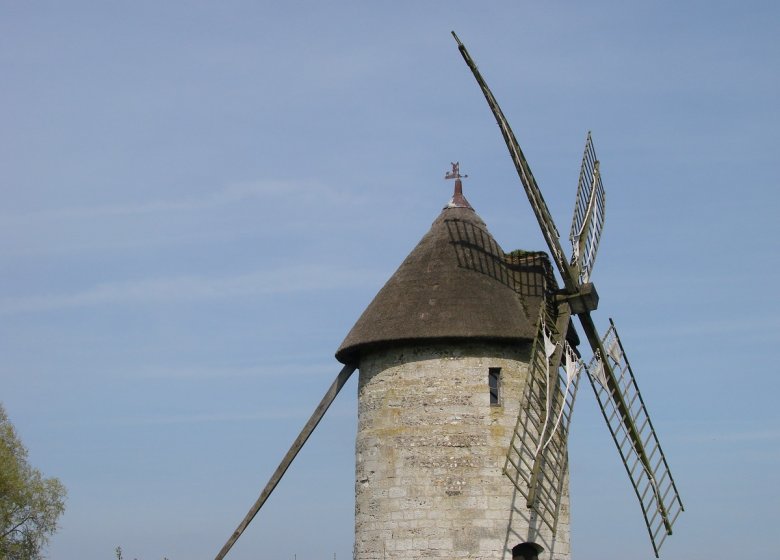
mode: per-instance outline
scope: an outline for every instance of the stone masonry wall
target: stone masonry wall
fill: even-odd
[[[537,525],[525,505],[525,501],[502,471],[528,374],[528,346],[471,343],[454,346],[410,346],[375,352],[363,357],[360,364],[358,428],[356,444],[356,481],[355,560],[462,558],[472,560],[511,560],[511,546],[531,538],[546,548],[540,559],[569,560],[569,500],[566,486],[556,537]],[[488,371],[492,367],[501,367],[502,406],[490,406]]]

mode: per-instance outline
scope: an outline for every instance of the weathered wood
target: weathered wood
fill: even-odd
[[[356,366],[346,365],[342,369],[326,393],[308,421],[286,454],[257,499],[245,517],[216,556],[214,560],[222,560],[257,514],[277,485],[311,434],[319,423],[337,395],[355,370]]]
[[[467,64],[481,89],[500,129],[517,172],[551,253],[551,255],[561,274],[566,290],[571,293],[578,293],[579,285],[577,277],[573,272],[565,256],[560,243],[559,234],[548,208],[519,144],[508,122],[495,98],[464,45],[453,30],[452,34],[458,44],[459,51]]]
[[[558,346],[553,354],[551,358],[549,367],[554,373],[554,380],[558,380],[558,369],[560,365],[569,328],[571,316],[571,310],[569,305],[565,302],[560,302],[557,309],[558,315],[555,326],[559,337]],[[531,476],[526,504],[528,508],[533,508],[537,497],[540,471],[542,463],[542,454],[541,449],[535,458]],[[543,442],[547,432],[549,417],[543,426],[539,441]],[[555,398],[555,394],[551,393],[552,397]],[[567,396],[563,394],[563,400]],[[556,391],[558,387],[556,382]]]

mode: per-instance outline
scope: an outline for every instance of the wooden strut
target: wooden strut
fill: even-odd
[[[556,389],[557,390],[558,369],[562,358],[571,315],[571,311],[569,305],[564,302],[559,304],[558,309],[558,315],[555,326],[560,340],[559,344],[551,358],[548,366],[553,373],[552,378],[548,383],[555,383]],[[534,460],[529,486],[529,490],[526,504],[528,508],[534,508],[538,493],[539,479],[542,462],[541,458],[543,451],[541,447]],[[544,442],[544,439],[548,432],[548,427],[550,418],[547,418],[540,434],[540,442]],[[551,397],[555,403],[555,396],[551,391]],[[566,399],[565,393],[562,399]],[[542,305],[546,305],[543,301]]]
[[[345,365],[331,385],[296,439],[269,480],[258,498],[244,518],[216,556],[214,560],[222,560],[257,514],[271,494],[311,434],[317,426],[338,394],[355,370],[357,366]]]
[[[452,34],[458,44],[459,50],[481,89],[500,129],[530,203],[565,286],[566,291],[570,294],[579,294],[581,290],[580,282],[564,256],[557,230],[534,177],[510,126],[491,91],[465,47],[453,30]],[[655,487],[655,477],[649,460],[629,409],[623,398],[613,371],[608,361],[589,311],[577,314],[594,353],[600,354],[610,392],[637,454],[650,479]],[[671,534],[671,526],[663,503],[659,498],[658,503],[661,516],[668,533]]]
[[[589,312],[577,315],[594,352],[599,354],[607,383],[608,390],[625,425],[628,435],[632,442],[635,451],[652,484],[653,491],[656,495],[658,506],[667,534],[672,535],[672,528],[667,511],[662,499],[658,492],[657,482],[651,465],[629,407],[624,399],[613,370],[607,358],[607,354],[600,339],[595,326]]]

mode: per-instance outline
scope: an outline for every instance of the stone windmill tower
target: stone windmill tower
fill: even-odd
[[[569,558],[568,489],[563,489],[563,503],[555,537],[545,526],[539,531],[511,480],[502,473],[528,380],[531,349],[542,293],[551,278],[549,265],[539,254],[509,260],[463,195],[458,168],[454,164],[455,194],[429,230],[365,310],[336,353],[337,360],[359,367],[356,481],[355,559],[469,558],[473,560],[511,558],[511,547],[526,540],[541,542],[552,558]]]

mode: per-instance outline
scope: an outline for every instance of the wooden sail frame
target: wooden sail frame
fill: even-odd
[[[578,388],[580,361],[565,339],[570,317],[567,305],[555,319],[555,307],[545,300],[541,306],[537,326],[537,333],[532,346],[528,378],[523,392],[520,410],[508,449],[503,471],[526,501],[526,506],[536,512],[540,520],[555,534],[557,528],[564,487],[568,471],[568,456],[567,447],[568,433]],[[565,366],[572,359],[576,360],[577,373],[570,376]],[[551,344],[553,348],[546,351],[545,347]]]
[[[564,289],[558,296],[559,302],[567,302],[577,316],[591,348],[594,356],[607,356],[606,351],[590,314],[597,307],[598,296],[593,285],[583,280],[580,266],[567,260],[561,246],[558,231],[527,161],[503,112],[466,48],[453,31],[460,52],[478,84],[497,122],[512,160],[564,285]],[[601,378],[609,395],[609,403],[625,432],[625,437],[633,449],[637,463],[648,475],[653,487],[658,488],[658,481],[654,479],[656,471],[652,463],[655,447],[649,454],[642,436],[644,427],[638,428],[630,407],[634,398],[633,393],[624,393],[610,359],[601,360]],[[672,502],[679,511],[674,515],[666,508],[664,499],[656,500],[657,514],[666,535],[672,534],[672,525],[683,507],[675,486],[672,482],[675,498]],[[597,198],[591,195],[581,197],[588,201],[582,212],[582,221],[593,220]],[[594,171],[590,176],[593,189],[601,188],[600,170],[593,151],[593,163]],[[648,524],[654,551],[657,557],[662,539],[653,537],[653,531]],[[603,212],[599,219],[598,238],[603,224]],[[608,416],[600,399],[599,401],[606,420]],[[637,493],[644,513],[645,509],[641,496]],[[615,441],[622,458],[623,454],[617,439]],[[657,437],[651,427],[653,440],[657,443]],[[596,243],[591,253],[595,259]],[[588,143],[584,157],[588,157]],[[579,220],[575,209],[575,223]],[[590,279],[587,273],[585,280]]]

